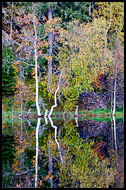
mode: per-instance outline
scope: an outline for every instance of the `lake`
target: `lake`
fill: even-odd
[[[60,188],[58,187],[67,188],[114,188],[124,188],[124,126],[123,119],[114,119],[116,118],[108,119],[103,119],[96,117],[98,118],[91,118],[86,120],[82,118],[46,118],[30,119],[4,118],[2,122],[2,188],[38,188],[42,187],[47,188]]]

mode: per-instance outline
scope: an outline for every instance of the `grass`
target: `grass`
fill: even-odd
[[[88,114],[86,115],[91,115],[104,116],[111,116],[111,110],[107,109],[106,109],[100,108],[102,109],[96,109],[85,112]],[[122,110],[120,110],[116,112],[115,115],[116,117],[120,117],[118,116],[123,117],[124,117],[124,114]]]
[[[111,115],[111,111],[108,109],[95,109],[93,110],[87,111],[79,110],[78,112],[78,116],[81,117],[87,117],[85,118],[93,117],[95,118],[98,117],[104,118],[109,117],[110,119]],[[3,110],[2,113],[2,118],[10,118],[12,117],[12,113],[11,111]],[[64,115],[63,112],[59,111],[53,111],[52,114],[52,119],[53,117],[57,117],[59,118],[65,116]],[[120,110],[116,112],[115,115],[116,118],[121,118],[119,117],[123,118],[124,116],[124,114],[122,110]],[[19,117],[20,113],[21,112],[17,110],[15,111],[14,112],[13,117],[15,118]],[[67,117],[74,117],[74,111],[70,112],[65,115]],[[31,112],[29,115],[31,116],[29,117],[36,116],[36,112]],[[26,110],[25,112],[24,110],[24,114],[27,114]],[[44,113],[42,110],[42,115],[44,115]]]

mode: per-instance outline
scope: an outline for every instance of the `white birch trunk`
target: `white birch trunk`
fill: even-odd
[[[116,107],[116,79],[115,77],[114,86],[114,91],[113,104],[113,117],[115,115]]]
[[[36,100],[37,114],[39,117],[41,115],[40,110],[38,99],[38,81],[37,68],[37,35],[36,26],[34,18],[33,19],[34,30],[35,34],[34,45],[35,61],[35,72],[36,86]]]
[[[114,92],[113,97],[113,115],[115,115],[116,107],[116,93],[117,87],[116,89],[117,77],[117,67],[118,55],[117,56],[115,61],[115,65],[114,76],[114,90],[113,94]],[[117,51],[117,55],[118,53],[118,49],[115,51]]]
[[[53,111],[53,110],[57,105],[57,100],[56,96],[60,86],[61,76],[62,78],[63,68],[60,74],[58,85],[58,86],[55,92],[54,99],[54,105],[52,106],[50,111],[48,117],[50,117]]]

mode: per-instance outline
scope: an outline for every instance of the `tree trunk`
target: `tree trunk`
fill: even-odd
[[[38,99],[38,81],[37,68],[37,34],[35,20],[33,19],[34,28],[35,36],[34,43],[35,45],[34,46],[35,60],[35,72],[36,86],[36,100],[37,114],[39,117],[41,115],[40,110]]]
[[[89,2],[89,17],[91,14],[91,2]]]
[[[41,118],[38,118],[38,120],[36,130],[36,151],[35,164],[35,172],[36,170],[35,179],[35,188],[37,188],[37,184],[38,174],[38,152],[39,148],[38,139],[38,133],[40,125],[40,122]]]
[[[117,87],[116,89],[117,75],[117,64],[119,55],[118,48],[118,46],[114,52],[115,63],[114,76],[114,88],[113,101],[113,115],[115,115],[116,107],[116,93]]]
[[[48,166],[50,174],[51,175],[52,175],[53,169],[52,155],[52,150],[50,144],[50,138],[47,142],[48,152],[48,156],[49,160],[48,158],[49,163]],[[53,188],[53,179],[50,179],[51,188]]]
[[[111,26],[111,22],[112,12],[112,3],[110,1],[110,16],[109,25],[107,30],[105,30],[105,45],[104,49],[106,52],[107,44],[107,34]],[[104,15],[105,20],[105,24],[106,26],[106,22],[105,13]]]
[[[55,92],[54,99],[54,105],[52,106],[50,111],[48,117],[50,117],[53,111],[53,110],[57,105],[57,98],[56,98],[58,90],[59,90],[60,86],[61,79],[63,71],[63,68],[62,71],[61,71],[59,79],[57,88]]]
[[[13,16],[13,1],[12,3],[11,15],[11,19],[10,32],[10,44],[12,48],[12,28]]]
[[[113,104],[113,115],[115,115],[116,107],[116,79],[115,77],[114,86],[114,91]]]
[[[48,67],[48,74],[47,85],[47,89],[49,93],[50,89],[50,88],[52,80],[52,49],[53,35],[51,31],[50,30],[48,37],[49,50],[49,54]],[[48,7],[48,20],[51,20],[52,18],[52,8]]]
[[[110,100],[111,102],[111,115],[113,111],[113,82],[111,78],[111,88],[110,86],[111,92],[110,90],[111,96]]]
[[[13,127],[13,117],[14,113],[13,108],[13,104],[12,107],[12,129]]]
[[[58,147],[59,155],[60,159],[63,165],[63,161],[60,147],[59,142],[57,140],[57,126],[54,126],[53,122],[51,118],[52,117],[48,117],[51,125],[55,130],[55,141]]]

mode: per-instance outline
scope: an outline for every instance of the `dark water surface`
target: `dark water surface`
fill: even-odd
[[[47,188],[49,187],[54,188],[58,187],[67,188],[96,188],[98,187],[109,188],[116,187],[114,188],[124,187],[124,129],[123,120],[114,118],[105,120],[101,120],[97,118],[86,120],[82,118],[72,118],[74,119],[66,118],[50,118],[46,119],[31,119],[27,120],[17,119],[7,119],[2,121],[2,188],[27,188],[42,187]]]

